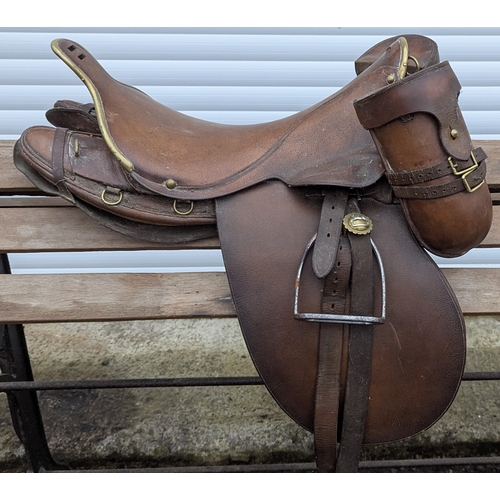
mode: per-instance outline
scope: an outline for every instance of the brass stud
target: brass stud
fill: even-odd
[[[177,186],[177,182],[173,179],[169,179],[165,181],[165,184],[168,189],[173,189]]]
[[[456,139],[457,138],[459,134],[458,130],[454,129],[453,128],[450,132],[451,137],[454,139]]]
[[[388,84],[390,84],[394,83],[395,79],[395,75],[394,74],[390,74],[389,76],[388,74],[387,80],[386,80]]]

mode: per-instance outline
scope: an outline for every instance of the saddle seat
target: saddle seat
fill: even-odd
[[[197,119],[171,109],[157,102],[138,89],[119,82],[110,76],[92,55],[77,43],[64,39],[57,39],[52,44],[52,49],[84,82],[93,98],[97,122],[106,145],[125,171],[130,181],[139,184],[151,192],[176,199],[193,200],[209,199],[227,195],[266,180],[278,179],[291,186],[314,185],[331,185],[359,188],[371,185],[383,175],[383,165],[367,131],[358,126],[352,101],[380,87],[389,74],[394,72],[399,63],[399,52],[390,48],[389,42],[371,49],[372,58],[382,53],[370,66],[370,55],[360,57],[356,69],[362,73],[340,91],[310,108],[280,120],[254,125],[224,125]],[[438,57],[435,43],[425,37],[415,37],[418,43],[415,48],[421,67],[435,63]]]

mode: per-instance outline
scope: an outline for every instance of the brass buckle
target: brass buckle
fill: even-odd
[[[461,177],[466,189],[469,193],[472,193],[479,189],[485,182],[484,178],[477,186],[473,187],[472,188],[466,178],[472,171],[468,171]]]
[[[479,167],[477,160],[475,157],[473,152],[471,150],[471,158],[473,162],[473,165],[462,170],[458,170],[458,163],[454,162],[452,156],[448,157],[448,162],[454,174],[454,175],[461,176],[462,181],[466,189],[470,193],[472,193],[479,189],[485,182],[484,178],[476,187],[471,187],[467,179],[467,176],[474,171]]]
[[[473,165],[462,170],[458,170],[458,163],[454,163],[452,156],[448,157],[448,162],[452,170],[455,175],[459,176],[470,173],[471,171],[475,170],[479,166],[475,157],[472,151],[471,152],[471,158],[473,161]]]

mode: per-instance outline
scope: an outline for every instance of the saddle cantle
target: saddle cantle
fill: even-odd
[[[317,471],[355,472],[363,445],[399,440],[425,430],[443,415],[458,391],[465,362],[465,329],[460,307],[444,276],[422,247],[442,255],[457,255],[478,244],[491,225],[491,199],[484,183],[485,153],[473,148],[457,102],[459,84],[448,63],[440,63],[436,43],[425,37],[410,35],[382,41],[355,61],[357,77],[340,91],[308,109],[278,121],[248,126],[221,125],[189,117],[157,103],[139,90],[114,80],[82,46],[67,40],[55,40],[52,50],[82,79],[93,97],[92,105],[59,100],[46,117],[54,127],[30,127],[15,145],[15,163],[41,190],[64,197],[107,226],[135,237],[178,243],[218,234],[238,319],[253,362],[271,394],[289,416],[314,434]],[[440,196],[432,194],[438,184]]]

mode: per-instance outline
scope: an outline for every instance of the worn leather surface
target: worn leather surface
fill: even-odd
[[[222,250],[233,297],[245,340],[257,369],[273,397],[292,418],[307,429],[313,431],[315,383],[316,379],[319,324],[294,320],[293,307],[296,273],[305,247],[314,234],[321,207],[321,197],[300,189],[291,189],[279,182],[269,182],[241,193],[217,200],[217,217]],[[429,427],[445,412],[458,390],[465,361],[465,330],[461,312],[454,295],[442,274],[428,255],[415,242],[398,205],[386,205],[367,199],[360,202],[363,213],[369,215],[374,224],[372,236],[383,257],[387,279],[387,321],[374,327],[373,355],[367,419],[364,443],[383,443],[411,436]],[[310,265],[302,280],[303,288],[300,299],[300,311],[320,312],[322,281],[314,278]],[[375,271],[375,292],[380,303],[379,278]],[[259,249],[249,253],[249,248]]]
[[[306,110],[281,120],[257,125],[241,126],[221,125],[192,118],[165,107],[138,90],[114,80],[84,48],[68,40],[58,40],[54,42],[58,54],[73,70],[77,69],[95,95],[94,102],[101,130],[106,129],[113,143],[109,149],[116,149],[133,165],[130,177],[151,191],[166,196],[192,200],[212,198],[232,193],[268,179],[279,179],[290,185],[336,185],[354,187],[368,186],[377,180],[383,172],[379,157],[368,134],[358,123],[352,104],[353,100],[379,88],[385,80],[388,73],[393,72],[399,63],[398,42],[394,43],[360,75],[339,92]],[[424,65],[429,64],[425,57],[436,58],[435,43],[426,38],[417,36],[414,51],[423,61]],[[164,184],[167,179],[173,179],[177,186],[170,190]]]
[[[470,159],[473,145],[458,104],[460,84],[449,64],[445,62],[419,72],[355,101],[354,106],[361,124],[370,130],[388,173],[406,174],[410,179],[410,173],[439,165],[446,165],[449,157],[454,161],[459,160],[460,168],[464,169],[463,162]],[[473,193],[463,191],[437,199],[400,199],[409,224],[420,243],[434,254],[446,257],[457,257],[476,247],[486,236],[492,224],[492,202],[487,183],[483,182],[483,186]],[[462,179],[448,170],[446,177],[416,183],[413,177],[408,185],[432,186],[437,190],[448,183]],[[476,185],[473,172],[468,179],[471,185]],[[483,180],[485,175],[484,165],[481,165]]]
[[[106,146],[101,137],[88,133],[42,126],[37,126],[26,129],[16,145],[16,156],[25,158],[46,180],[60,188],[64,186],[64,192],[60,194],[69,201],[74,203],[74,197],[103,210],[111,211],[116,215],[133,221],[151,224],[178,226],[187,225],[194,226],[210,224],[215,225],[215,208],[212,200],[204,200],[194,203],[189,214],[181,215],[174,211],[174,200],[164,197],[148,193],[140,186],[133,188],[118,162]],[[64,152],[60,164],[56,166],[53,154],[57,130],[65,132],[60,136],[60,146]],[[192,204],[181,201],[176,203],[177,212],[189,212]],[[103,192],[106,200],[113,203],[121,196],[121,202],[115,205],[108,205],[102,200]],[[54,176],[59,169],[60,179]]]
[[[127,236],[157,243],[174,244],[182,244],[188,242],[217,237],[217,229],[215,225],[202,225],[198,226],[184,225],[169,226],[165,225],[156,225],[145,222],[139,222],[125,218],[112,212],[97,208],[94,204],[90,204],[77,197],[72,196],[70,200],[74,205],[94,220],[104,226]],[[16,154],[16,167],[38,188],[50,195],[62,195],[56,186],[44,177],[25,159],[24,155]],[[14,155],[19,147],[21,142],[17,142],[14,149]]]
[[[67,128],[75,131],[79,131],[101,135],[95,112],[95,108],[93,103],[84,104],[70,100],[60,100],[55,103],[53,108],[49,109],[46,113],[47,120],[53,125],[57,127]]]

